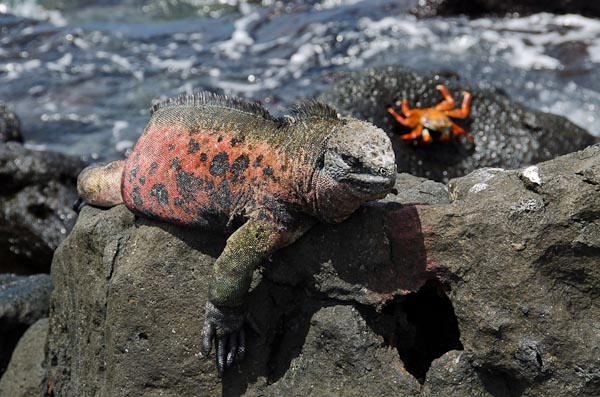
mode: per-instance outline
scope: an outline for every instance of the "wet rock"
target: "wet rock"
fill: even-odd
[[[71,207],[77,196],[75,187],[76,177],[85,164],[80,161],[58,153],[29,150],[17,142],[0,143],[0,220],[0,273],[9,273],[29,274],[49,271],[53,252],[61,241],[65,238],[75,221],[76,214]]]
[[[0,104],[0,142],[8,142],[10,141],[23,142],[23,138],[21,134],[20,127],[20,121],[16,114],[7,109],[5,106]]]
[[[85,206],[73,231],[56,252],[52,273],[54,285],[46,362],[58,395],[114,395],[125,389],[133,395],[352,395],[372,386],[381,392],[396,395],[463,395],[486,396],[534,395],[598,395],[600,388],[598,365],[600,339],[597,328],[600,273],[597,264],[600,253],[600,146],[594,147],[536,165],[541,184],[527,185],[525,167],[514,171],[492,170],[454,181],[449,193],[454,202],[425,205],[412,203],[417,192],[365,206],[341,225],[318,225],[299,241],[274,255],[257,275],[247,304],[262,333],[249,333],[247,358],[218,379],[213,360],[196,361],[210,268],[224,246],[226,237],[135,218],[123,205],[106,211]],[[404,190],[428,186],[439,192],[439,184],[405,176]],[[480,182],[488,185],[485,189],[471,189]]]
[[[0,274],[0,333],[2,337],[0,341],[0,374],[3,372],[19,339],[28,327],[41,318],[48,316],[49,299],[51,289],[50,276],[45,274],[29,276],[19,276],[7,274]]]
[[[415,14],[422,17],[429,17],[437,15],[450,15],[463,14],[471,16],[478,16],[486,14],[507,14],[511,13],[528,14],[542,12],[563,13],[570,13],[586,15],[596,17],[600,16],[600,3],[583,0],[553,0],[545,2],[541,2],[534,0],[512,0],[508,1],[488,0],[420,0],[414,11]]]
[[[397,67],[392,66],[353,74],[337,83],[331,90],[323,95],[322,99],[337,108],[341,113],[368,120],[390,133],[394,146],[399,171],[439,181],[447,181],[452,178],[466,175],[478,168],[487,167],[512,169],[547,160],[585,147],[596,142],[596,138],[563,117],[534,111],[511,101],[499,91],[488,87],[467,87],[455,79],[438,75],[422,75]],[[400,139],[398,135],[411,131],[396,122],[386,111],[387,106],[398,108],[402,99],[407,98],[410,108],[421,108],[434,106],[443,100],[441,95],[435,87],[439,84],[445,84],[459,105],[462,100],[461,91],[467,90],[473,94],[470,116],[465,120],[454,120],[474,137],[475,145],[465,141],[446,143],[435,142],[428,146],[408,144]]]
[[[46,378],[45,377],[44,359],[45,345],[48,328],[48,319],[44,318],[37,321],[30,327],[20,340],[13,354],[9,365],[6,371],[0,380],[0,396],[22,397],[26,397],[42,395],[45,385]]]

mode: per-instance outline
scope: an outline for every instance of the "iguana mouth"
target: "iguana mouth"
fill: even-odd
[[[395,177],[384,176],[362,173],[359,174],[355,173],[344,176],[343,181],[352,185],[356,189],[368,193],[375,193],[375,194],[389,191],[395,185]]]

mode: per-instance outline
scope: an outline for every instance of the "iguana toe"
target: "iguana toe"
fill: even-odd
[[[209,355],[214,340],[216,347],[216,362],[219,375],[223,374],[226,368],[230,367],[236,360],[239,361],[244,357],[245,349],[245,332],[243,328],[247,318],[246,313],[239,307],[232,308],[222,307],[218,307],[209,301],[206,305],[205,323],[203,327],[201,339],[201,351],[197,356],[198,359],[203,359]]]

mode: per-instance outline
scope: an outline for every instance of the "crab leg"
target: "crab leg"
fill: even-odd
[[[411,128],[416,126],[418,122],[418,120],[416,120],[408,118],[404,118],[390,107],[388,107],[387,110],[394,118],[395,120],[404,126]],[[404,100],[403,103],[404,105]]]
[[[468,91],[464,91],[462,92],[463,96],[463,100],[461,108],[448,111],[446,115],[453,118],[465,119],[469,114],[469,110],[471,99],[471,95]]]
[[[433,139],[428,129],[423,129],[421,136],[421,143],[424,145],[428,145],[432,143],[433,141]]]
[[[401,109],[403,114],[408,117],[410,117],[413,112],[408,106],[407,100],[406,99],[402,99],[401,105]]]
[[[444,85],[439,85],[435,87],[440,91],[444,98],[444,101],[439,104],[435,106],[435,110],[442,111],[447,111],[453,109],[455,105],[455,101],[454,99],[450,94]]]
[[[415,128],[409,133],[404,134],[400,136],[401,139],[406,141],[418,139],[422,134],[423,129],[423,125],[419,125]]]
[[[460,135],[464,135],[469,142],[473,142],[473,137],[462,128],[456,124],[453,124],[451,128],[454,138],[457,139]]]

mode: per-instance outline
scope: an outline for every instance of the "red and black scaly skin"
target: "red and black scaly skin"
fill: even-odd
[[[243,218],[252,217],[270,219],[289,215],[280,211],[287,209],[306,210],[306,192],[310,190],[315,156],[307,152],[300,141],[286,142],[290,136],[281,125],[281,121],[261,114],[243,112],[237,108],[224,109],[213,106],[202,107],[177,105],[160,107],[153,112],[153,116],[125,164],[122,183],[122,196],[126,205],[138,214],[186,226],[224,230],[236,228]],[[262,134],[252,134],[253,129],[258,129]]]
[[[243,303],[251,283],[253,271],[276,250],[293,242],[317,221],[338,222],[346,218],[365,201],[382,197],[394,187],[395,161],[389,140],[384,132],[367,123],[352,119],[341,119],[333,109],[314,101],[298,108],[292,117],[275,118],[258,104],[206,93],[185,96],[155,105],[150,121],[128,159],[85,170],[79,177],[78,188],[86,202],[103,206],[121,202],[115,181],[121,178],[120,196],[127,207],[138,215],[190,227],[235,231],[228,239],[224,250],[215,263],[210,285],[203,336],[201,357],[208,355],[214,338],[217,346],[217,364],[220,372],[244,354],[245,344]]]

